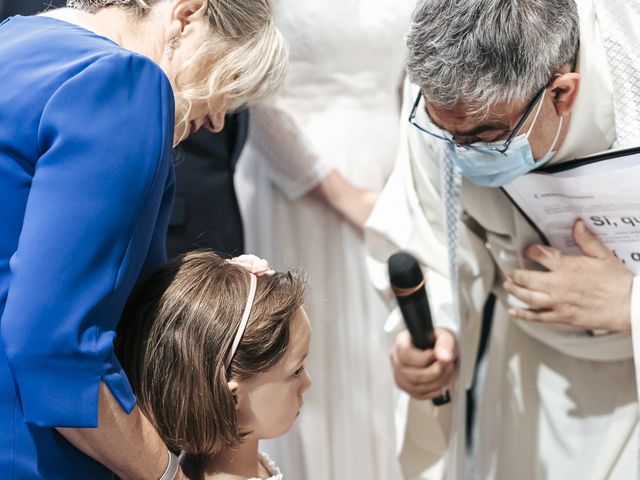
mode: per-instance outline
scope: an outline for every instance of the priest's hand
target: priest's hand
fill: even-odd
[[[545,267],[548,272],[540,272],[520,269],[513,272],[511,277],[503,285],[506,290],[528,305],[528,309],[510,308],[508,314],[516,318],[536,322],[565,324],[592,330],[630,331],[630,316],[633,275],[614,254],[591,233],[587,229],[582,221],[578,219],[573,228],[573,237],[583,253],[579,256],[565,255],[555,248],[535,244],[525,251],[526,257]]]
[[[395,344],[391,353],[391,360],[395,381],[398,387],[416,399],[423,400],[441,396],[446,389],[451,386],[455,376],[455,367],[458,354],[457,342],[453,333],[445,329],[435,329],[436,343],[433,349],[421,350],[412,345],[409,332],[405,330],[397,335]]]

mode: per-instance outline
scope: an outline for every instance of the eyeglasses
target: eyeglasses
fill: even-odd
[[[422,92],[419,92],[416,99],[408,119],[410,123],[421,131],[433,137],[447,142],[456,147],[465,149],[491,153],[495,152],[505,154],[516,135],[522,127],[540,99],[546,87],[546,86],[539,90],[527,106],[523,115],[504,142],[498,142],[484,143],[480,145],[473,143],[458,143],[452,137],[433,132],[417,123],[415,118],[417,113],[418,106],[422,97]]]

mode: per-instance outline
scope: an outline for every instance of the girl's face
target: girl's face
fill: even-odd
[[[241,382],[237,391],[237,401],[238,423],[241,431],[250,431],[252,436],[261,439],[275,438],[284,434],[291,428],[297,417],[303,404],[303,394],[311,385],[311,379],[304,367],[304,361],[309,351],[310,339],[310,324],[304,308],[300,308],[292,321],[290,329],[290,339],[285,354],[278,364],[268,371],[246,381]]]

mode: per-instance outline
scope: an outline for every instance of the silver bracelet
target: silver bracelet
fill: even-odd
[[[177,456],[168,449],[168,463],[164,473],[159,480],[174,480],[176,476],[179,469],[179,460]]]

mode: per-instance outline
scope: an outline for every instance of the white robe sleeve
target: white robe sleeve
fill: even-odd
[[[316,153],[293,118],[275,99],[272,103],[257,106],[251,109],[251,135],[253,144],[262,154],[265,161],[268,176],[290,200],[294,200],[306,194],[319,184],[329,173],[334,167]]]
[[[398,158],[392,174],[365,228],[365,237],[368,253],[368,266],[373,283],[386,297],[391,298],[387,269],[387,258],[399,249],[408,251],[418,259],[425,271],[430,305],[435,326],[449,329],[456,334],[461,351],[460,380],[468,389],[472,380],[484,304],[494,283],[495,265],[482,239],[463,224],[460,228],[460,279],[463,322],[459,327],[454,318],[448,263],[444,209],[439,182],[439,158],[443,151],[440,145],[404,121],[401,127],[401,137]],[[403,395],[397,405],[396,420],[398,429],[400,460],[406,479],[440,479],[443,474],[443,458],[449,445],[453,404],[436,408],[428,401],[416,401]],[[417,90],[413,86],[405,88],[402,119],[408,118]],[[385,326],[388,331],[398,331],[405,328],[397,308]]]
[[[635,375],[638,398],[640,398],[640,276],[635,276],[633,280],[631,299],[631,321],[632,337],[633,355],[635,367]]]
[[[401,127],[401,143],[398,157],[394,170],[379,199],[366,225],[365,236],[368,254],[368,266],[373,283],[386,297],[391,298],[387,269],[387,261],[390,255],[400,249],[406,250],[417,258],[425,270],[430,303],[435,326],[452,330],[461,342],[470,328],[474,337],[480,324],[485,301],[493,287],[495,272],[495,265],[483,240],[463,222],[460,227],[460,278],[463,324],[460,328],[454,320],[449,275],[444,207],[440,192],[438,163],[443,150],[437,140],[432,140],[425,134],[421,136],[406,120]],[[407,118],[415,96],[416,88],[410,85],[405,93],[402,119]],[[471,363],[475,362],[475,349],[472,355],[465,355]],[[401,320],[400,315],[394,315],[395,323]],[[395,325],[388,325],[388,330],[396,330]]]

